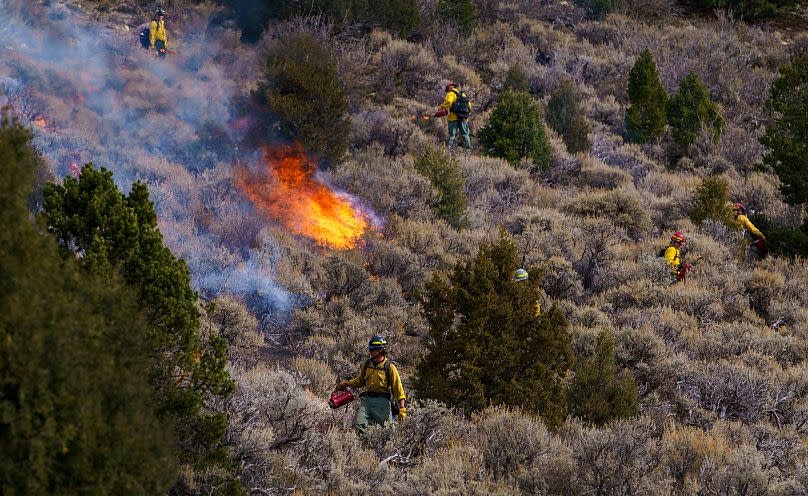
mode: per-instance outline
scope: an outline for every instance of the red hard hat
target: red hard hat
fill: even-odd
[[[743,204],[741,203],[734,203],[732,207],[733,210],[744,212],[745,210],[745,208]]]
[[[457,83],[453,81],[449,81],[446,85],[445,87],[445,91],[447,92],[453,87],[457,87]]]
[[[681,243],[685,243],[686,240],[684,235],[679,231],[675,231],[671,238],[672,243],[674,241]]]

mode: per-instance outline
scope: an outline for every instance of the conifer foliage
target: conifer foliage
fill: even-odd
[[[279,118],[281,122],[281,132],[288,138],[301,142],[308,151],[313,153],[326,165],[338,163],[346,153],[350,134],[350,122],[347,117],[348,103],[347,94],[340,86],[336,65],[326,48],[322,46],[314,36],[304,33],[277,39],[269,50],[264,64],[263,79],[255,93],[256,98],[273,114],[270,119]]]
[[[716,176],[712,176],[704,179],[696,191],[693,208],[690,212],[690,218],[697,225],[708,219],[724,223],[728,227],[735,227],[735,223],[732,211],[729,205],[729,185],[726,179]]]
[[[456,23],[466,34],[471,34],[478,22],[478,15],[477,8],[473,0],[438,0],[436,8],[436,13],[439,17],[449,19]]]
[[[574,82],[570,80],[566,80],[553,91],[548,102],[547,117],[547,124],[553,129],[560,134],[569,152],[574,153],[587,151],[590,145],[588,137],[591,127],[581,106],[582,96]]]
[[[608,331],[602,331],[597,338],[595,355],[581,361],[575,366],[575,377],[569,395],[571,413],[589,422],[601,425],[612,419],[633,417],[638,412],[638,395],[637,386],[633,377],[629,371],[619,373],[615,361],[615,339]]]
[[[638,57],[629,74],[628,95],[630,104],[626,114],[626,126],[630,139],[639,143],[644,143],[663,134],[666,122],[666,108],[668,97],[660,81],[655,61],[650,51],[646,49]]]
[[[464,224],[464,216],[468,201],[464,188],[465,182],[459,171],[458,162],[444,149],[433,148],[427,150],[417,157],[415,161],[415,169],[421,174],[428,178],[438,192],[437,204],[433,207],[437,215],[454,227],[459,228]]]
[[[538,278],[534,276],[523,282],[513,282],[513,275],[518,266],[515,243],[503,234],[499,240],[482,246],[476,259],[459,263],[447,281],[435,277],[428,284],[424,307],[431,338],[427,354],[418,367],[417,388],[421,395],[469,410],[479,410],[490,404],[518,406],[537,412],[548,426],[557,426],[566,417],[566,395],[563,378],[572,360],[570,337],[565,316],[554,306],[535,318],[533,307],[539,296]]]
[[[482,128],[479,133],[479,139],[486,155],[503,158],[512,163],[516,163],[525,158],[530,158],[538,169],[545,169],[549,167],[551,155],[550,145],[545,133],[541,108],[528,93],[515,93],[511,91],[506,91],[499,95],[496,106],[487,125]]]
[[[808,52],[780,69],[780,77],[773,83],[770,92],[770,98],[767,104],[768,110],[772,118],[760,142],[771,150],[763,159],[764,163],[772,167],[779,177],[782,184],[781,189],[787,201],[795,205],[801,204],[808,205],[808,117]]]
[[[88,272],[103,277],[120,277],[135,290],[137,301],[148,317],[149,331],[147,340],[151,362],[149,378],[158,395],[160,415],[177,418],[176,427],[182,461],[191,463],[216,455],[216,445],[224,433],[226,422],[224,415],[204,409],[204,401],[210,397],[227,397],[235,387],[225,368],[227,360],[226,341],[214,335],[204,348],[200,347],[197,295],[191,288],[189,271],[184,261],[178,259],[163,245],[154,207],[145,184],[136,181],[128,195],[121,194],[113,180],[112,173],[103,167],[99,171],[89,164],[84,166],[78,179],[68,175],[61,185],[49,183],[44,190],[45,204],[44,214],[50,230],[55,234],[67,259],[80,255],[80,265]]]
[[[0,493],[9,495],[98,494],[164,494],[176,476],[172,446],[171,417],[158,418],[155,412],[155,398],[148,382],[148,327],[134,295],[122,284],[119,277],[102,277],[79,270],[75,258],[61,259],[56,241],[31,221],[26,201],[31,191],[36,165],[29,132],[5,119],[0,127],[0,167],[5,173],[0,185],[0,366]]]
[[[671,127],[674,140],[685,152],[703,130],[711,134],[713,142],[718,142],[725,126],[725,122],[716,104],[710,100],[709,93],[705,85],[692,70],[680,83],[676,94],[669,100],[667,112],[668,123]]]

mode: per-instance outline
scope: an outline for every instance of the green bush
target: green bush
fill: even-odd
[[[786,200],[793,205],[808,204],[808,116],[808,62],[808,52],[781,69],[779,78],[772,84],[767,108],[771,119],[760,142],[771,150],[763,158],[764,163],[772,167],[779,177],[782,184],[781,188]]]
[[[725,122],[719,111],[718,106],[710,100],[707,88],[697,75],[692,70],[680,83],[676,94],[668,101],[667,112],[667,120],[672,129],[673,138],[682,149],[687,150],[704,128],[712,133],[714,142],[718,142],[725,126]]]
[[[421,174],[430,180],[431,184],[438,190],[439,195],[437,203],[434,207],[435,213],[454,227],[458,228],[463,226],[465,213],[468,201],[465,191],[465,181],[459,171],[458,162],[444,149],[431,148],[419,155],[415,161],[415,169]]]
[[[636,382],[628,370],[619,375],[615,361],[615,340],[608,331],[603,331],[598,335],[595,353],[592,357],[579,361],[575,368],[575,378],[569,392],[570,411],[574,415],[594,424],[601,425],[611,420],[636,416],[638,411],[638,394]]]
[[[503,158],[512,163],[516,163],[525,158],[530,158],[539,169],[547,169],[550,163],[551,153],[550,145],[545,133],[541,109],[529,94],[507,91],[499,95],[496,106],[490,117],[489,123],[480,130],[479,139],[486,155]]]
[[[430,341],[427,346],[427,354],[419,364],[416,386],[421,396],[440,400],[448,404],[470,410],[480,410],[491,404],[517,406],[536,412],[548,426],[558,426],[566,416],[566,400],[563,379],[572,359],[567,323],[562,311],[555,307],[547,309],[540,318],[534,316],[533,304],[540,298],[539,280],[535,276],[523,282],[513,282],[513,275],[518,266],[516,245],[503,234],[498,241],[483,245],[475,259],[457,264],[447,282],[436,275],[428,284],[423,311],[430,328]]]
[[[546,118],[549,126],[560,134],[569,152],[574,153],[587,151],[590,146],[588,137],[591,127],[581,106],[582,97],[574,82],[566,80],[553,91],[549,100]]]
[[[472,33],[478,22],[478,14],[476,5],[473,0],[438,0],[436,7],[436,16],[442,19],[447,19],[452,21],[458,25],[463,31],[467,35]]]
[[[165,494],[177,476],[172,447],[171,416],[157,417],[155,398],[148,381],[149,359],[149,328],[136,294],[124,286],[118,277],[102,277],[80,271],[75,257],[61,259],[55,239],[33,222],[26,201],[35,184],[36,153],[30,145],[31,133],[3,118],[0,128],[0,166],[5,173],[0,190],[0,387],[0,493],[26,495],[81,494]]]
[[[610,13],[618,9],[621,5],[621,0],[575,0],[575,4],[585,9],[590,17],[597,19],[603,19]]]
[[[729,204],[729,185],[726,179],[717,176],[713,176],[704,179],[695,193],[694,204],[689,214],[692,221],[697,225],[701,224],[704,220],[709,219],[723,223],[729,227],[734,228],[736,227],[733,214]]]
[[[345,155],[350,137],[350,122],[347,116],[348,106],[347,93],[340,87],[336,65],[329,53],[314,37],[308,34],[299,34],[277,40],[270,48],[264,63],[263,80],[253,95],[271,112],[270,119],[280,118],[282,132],[290,139],[300,141],[307,151],[311,152],[327,166],[339,162]]]
[[[771,223],[765,216],[759,214],[757,215],[750,215],[750,220],[766,237],[766,242],[770,252],[777,255],[791,257],[798,256],[802,258],[808,258],[808,221],[805,221],[801,227],[796,229],[779,226]]]
[[[626,113],[626,126],[630,139],[639,143],[644,143],[663,134],[666,122],[666,108],[668,97],[660,81],[655,61],[650,51],[646,49],[638,57],[629,74],[628,93],[630,105]]]

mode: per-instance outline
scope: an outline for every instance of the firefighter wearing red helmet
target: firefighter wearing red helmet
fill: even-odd
[[[448,130],[448,145],[454,148],[458,131],[461,135],[465,146],[469,151],[472,147],[468,120],[471,110],[471,102],[455,81],[449,81],[445,87],[445,97],[434,116],[437,117],[447,116]]]
[[[354,420],[354,428],[360,433],[364,432],[369,424],[377,424],[381,425],[391,420],[394,413],[400,422],[406,418],[405,402],[406,396],[397,368],[387,357],[387,341],[383,336],[377,335],[369,339],[368,348],[371,357],[362,365],[358,376],[352,379],[342,381],[337,385],[337,390],[343,390],[349,387],[354,388],[365,388],[360,395],[361,403]]]
[[[677,281],[683,280],[686,276],[688,272],[692,270],[691,266],[683,261],[681,253],[681,248],[686,243],[686,239],[682,232],[676,230],[671,237],[669,246],[664,249],[662,255],[666,260],[672,271]]]

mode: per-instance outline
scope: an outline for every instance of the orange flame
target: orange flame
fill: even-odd
[[[293,233],[306,236],[322,245],[340,249],[354,248],[357,240],[369,226],[367,218],[355,210],[349,202],[315,177],[316,166],[309,161],[301,147],[297,146],[267,147],[264,153],[264,160],[267,166],[266,174],[254,174],[245,170],[238,171],[235,184],[243,191],[259,210],[281,223]]]
[[[44,128],[47,126],[47,122],[45,118],[41,117],[39,117],[33,120],[33,124],[40,128]]]

